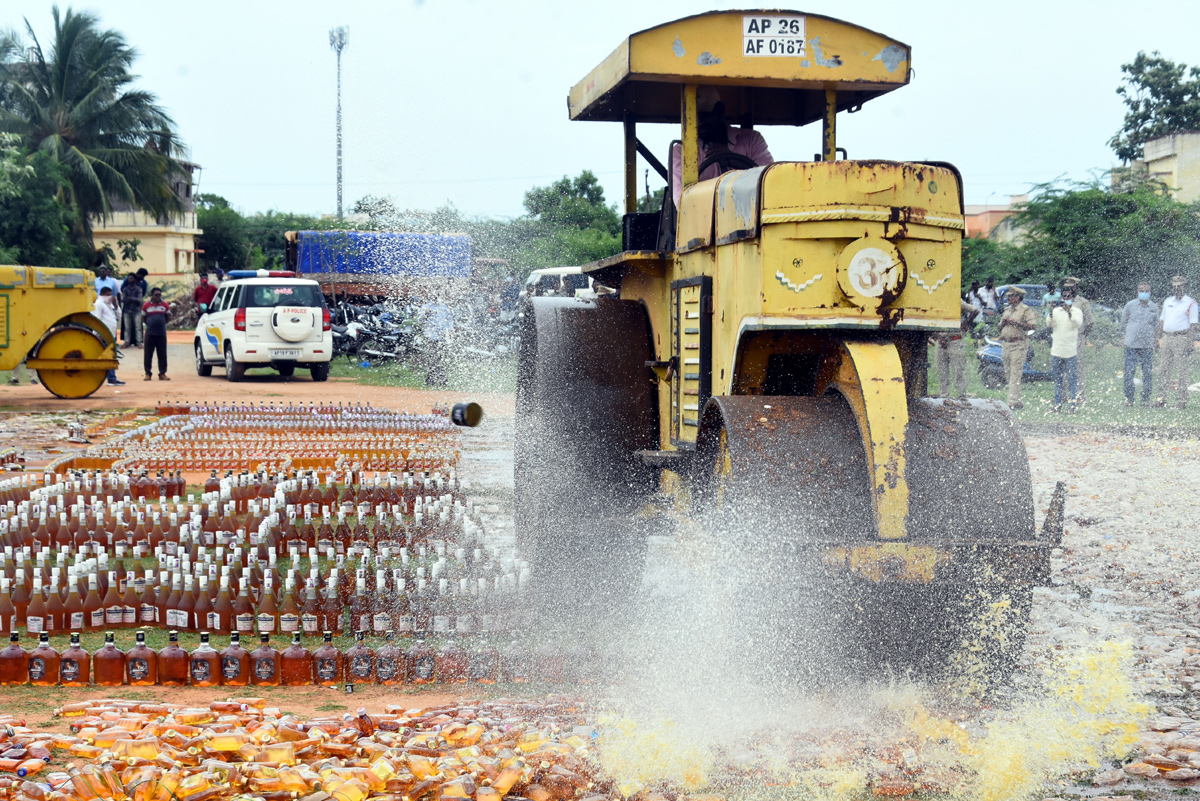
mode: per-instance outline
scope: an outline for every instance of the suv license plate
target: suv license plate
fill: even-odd
[[[276,359],[295,359],[300,357],[301,353],[301,349],[272,349],[270,352],[271,358]]]

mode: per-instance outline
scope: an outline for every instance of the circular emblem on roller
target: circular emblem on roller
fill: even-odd
[[[838,279],[842,290],[854,304],[864,307],[876,307],[897,297],[903,289],[907,276],[907,269],[902,256],[892,243],[876,237],[864,237],[848,245],[838,257]]]

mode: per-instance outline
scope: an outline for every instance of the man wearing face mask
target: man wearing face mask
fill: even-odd
[[[1155,405],[1164,407],[1173,377],[1177,385],[1178,409],[1186,408],[1190,369],[1190,361],[1198,325],[1197,302],[1186,294],[1187,280],[1183,275],[1176,275],[1171,279],[1173,295],[1164,298],[1155,336],[1160,339],[1161,356],[1160,365],[1160,393]]]
[[[1148,404],[1152,393],[1152,363],[1158,307],[1151,299],[1151,286],[1142,282],[1138,287],[1138,297],[1126,304],[1122,312],[1121,322],[1124,333],[1125,361],[1124,372],[1124,390],[1126,407],[1134,405],[1134,375],[1139,364],[1142,372],[1142,404]]]
[[[1067,390],[1068,411],[1074,413],[1076,406],[1077,378],[1076,374],[1079,333],[1084,324],[1083,314],[1080,308],[1074,304],[1075,286],[1064,282],[1061,292],[1062,300],[1051,309],[1049,316],[1051,331],[1051,371],[1054,383],[1054,412],[1061,412],[1064,398],[1064,382]]]
[[[697,100],[699,151],[698,164],[702,164],[707,159],[725,152],[744,156],[750,159],[758,166],[770,165],[774,161],[763,136],[756,131],[746,128],[736,128],[724,122],[725,105],[716,89],[710,86],[700,86],[697,91]],[[673,196],[677,208],[679,203],[682,190],[682,151],[679,145],[672,148],[672,164]],[[724,172],[722,165],[715,163],[705,169],[699,176],[700,181],[715,178]]]

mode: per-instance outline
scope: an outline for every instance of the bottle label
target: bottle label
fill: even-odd
[[[415,659],[413,663],[413,672],[415,677],[420,679],[427,680],[432,678],[434,670],[434,658],[431,656],[422,656]]]
[[[275,616],[268,614],[260,614],[257,619],[257,623],[259,633],[275,633]]]
[[[131,626],[137,624],[138,609],[131,606],[122,607],[122,622],[126,625]]]
[[[390,615],[386,613],[376,613],[373,617],[373,631],[377,633],[384,633],[389,629],[391,620]]]
[[[371,674],[374,660],[371,656],[365,655],[357,655],[351,661],[351,672],[354,677],[359,678],[368,678]]]
[[[141,604],[139,612],[139,618],[141,623],[153,623],[157,622],[157,607],[147,604]]]
[[[255,617],[252,613],[243,613],[236,616],[236,630],[240,633],[251,633],[254,627]]]
[[[468,673],[469,678],[474,681],[483,681],[488,679],[495,675],[497,665],[496,654],[477,653],[472,655],[469,662]]]
[[[301,621],[302,631],[306,634],[315,634],[319,632],[319,620],[316,614],[305,613],[301,617]]]
[[[254,663],[254,671],[257,678],[264,680],[272,679],[275,675],[275,660],[272,658],[257,658]]]
[[[8,629],[10,632],[18,630],[17,622],[18,616],[14,614],[10,616]]]
[[[28,633],[33,634],[44,632],[44,618],[39,616],[29,616],[27,619],[27,627]]]
[[[117,625],[121,625],[123,622],[123,608],[119,606],[116,606],[105,609],[105,623],[110,626]]]
[[[485,632],[495,631],[497,624],[497,617],[493,614],[486,613],[481,616],[480,625],[480,631]]]
[[[188,615],[184,610],[174,609],[167,609],[167,627],[175,629],[186,628],[188,624]]]
[[[456,631],[460,634],[471,634],[474,630],[473,619],[469,616],[465,615],[461,615],[456,618],[455,624],[456,626]]]
[[[128,659],[127,666],[128,675],[130,680],[146,680],[149,676],[149,665],[147,659],[138,658]]]
[[[90,616],[90,626],[94,628],[99,628],[105,626],[105,611],[102,607],[91,611]]]
[[[358,618],[355,630],[360,631],[367,631],[371,630],[372,618],[370,614],[361,614]]]
[[[190,671],[193,682],[206,682],[211,680],[211,668],[208,661],[201,659],[191,660],[191,667]]]
[[[207,629],[212,632],[216,632],[221,631],[220,626],[220,616],[218,612],[212,611],[207,613]]]
[[[163,543],[166,555],[171,556],[176,556],[178,553],[178,543],[169,540]]]
[[[61,681],[66,682],[73,682],[78,680],[80,676],[80,666],[78,660],[68,659],[61,662],[60,667]]]
[[[335,658],[323,658],[316,660],[316,671],[318,679],[324,681],[331,681],[336,679],[337,675],[337,663]]]
[[[412,615],[403,615],[395,618],[395,629],[397,633],[407,633],[413,631],[414,627],[414,619]]]
[[[70,615],[70,628],[77,631],[82,629],[84,626],[84,620],[85,616],[83,612],[72,612]]]
[[[54,622],[54,618],[52,615],[48,615],[44,617],[43,624],[46,632],[52,633],[55,631]]]
[[[386,681],[394,679],[398,675],[397,663],[397,659],[391,659],[385,658],[383,659],[378,659],[376,663],[376,675],[380,681]]]
[[[30,657],[28,664],[29,679],[33,681],[42,680],[46,675],[46,664],[44,658],[40,657]]]
[[[293,633],[299,631],[299,616],[291,613],[280,615],[280,629],[281,633]]]
[[[435,615],[433,618],[433,631],[436,633],[448,633],[450,630],[450,616],[446,615]]]
[[[239,676],[240,670],[240,663],[238,659],[234,657],[229,656],[222,658],[222,674],[224,679],[229,680],[234,680]]]

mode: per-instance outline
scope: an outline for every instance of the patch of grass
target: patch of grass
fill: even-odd
[[[344,710],[346,705],[332,702],[328,702],[315,707],[314,710],[320,712],[331,712],[340,711]]]
[[[514,392],[516,385],[516,358],[514,354],[502,358],[484,359],[451,356],[447,360],[447,385],[445,389],[456,391],[495,392]],[[390,386],[426,389],[431,388],[426,382],[426,371],[417,364],[389,363],[364,367],[359,364],[340,357],[332,361],[330,376],[355,379],[358,383],[373,386]]]
[[[1174,409],[1174,392],[1166,408],[1157,408],[1138,405],[1125,407],[1123,386],[1124,351],[1120,346],[1088,344],[1083,350],[1081,357],[1087,364],[1086,402],[1073,414],[1053,412],[1053,381],[1025,382],[1022,386],[1023,409],[1014,411],[1018,421],[1032,426],[1061,423],[1093,428],[1142,428],[1155,431],[1184,431],[1200,427],[1200,395],[1192,393],[1194,397],[1186,410]],[[965,344],[967,391],[973,397],[1007,400],[1007,387],[989,391],[983,384],[978,369],[977,348],[968,340]],[[937,396],[938,386],[933,347],[929,351],[929,395]],[[1049,370],[1049,364],[1040,364],[1047,346],[1038,344],[1034,364],[1040,369]],[[1159,394],[1158,376],[1154,375],[1154,397]],[[1136,400],[1141,398],[1141,386],[1135,386]],[[1192,373],[1195,377],[1198,359],[1194,359]],[[1156,355],[1155,368],[1159,365]]]

